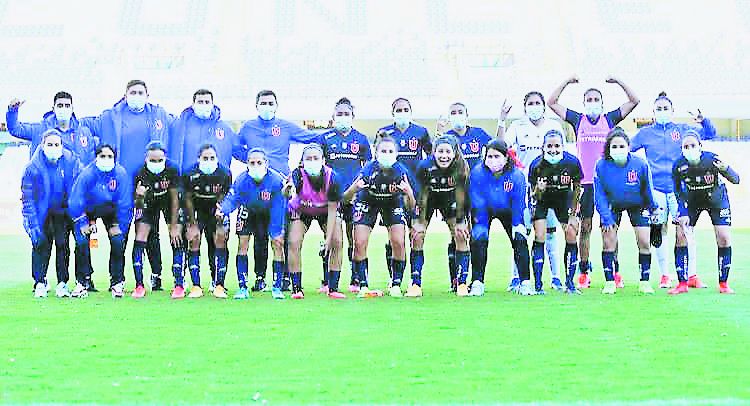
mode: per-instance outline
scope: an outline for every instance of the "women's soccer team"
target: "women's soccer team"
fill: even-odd
[[[653,102],[654,121],[631,137],[617,125],[640,103],[631,88],[612,76],[605,81],[620,86],[629,100],[606,113],[601,91],[592,87],[583,93],[583,114],[560,105],[557,100],[568,85],[579,82],[574,75],[552,92],[547,103],[542,93],[533,90],[523,97],[523,116],[505,128],[511,106],[504,102],[495,136],[470,125],[466,103],[451,103],[446,120],[440,120],[435,138],[413,121],[411,101],[400,96],[392,104],[393,123],[377,131],[372,148],[369,138],[354,128],[355,108],[350,100],[342,97],[332,109],[333,128],[318,134],[276,117],[277,97],[273,91],[261,91],[255,99],[259,117],[246,121],[237,134],[222,120],[212,92],[203,88],[193,93],[193,103],[176,118],[149,101],[145,81],[129,81],[122,99],[98,116],[77,119],[70,93],[57,92],[51,111],[38,123],[19,123],[18,112],[23,102],[13,98],[6,114],[10,134],[31,142],[31,157],[22,179],[23,224],[32,244],[31,265],[35,297],[46,297],[51,288],[46,276],[53,245],[56,249],[57,297],[84,297],[96,289],[92,280],[91,241],[100,218],[109,239],[109,290],[116,299],[125,295],[125,260],[130,224],[135,224],[131,253],[134,281],[133,298],[145,298],[148,289],[161,290],[161,254],[159,248],[159,223],[163,214],[172,251],[173,298],[199,298],[205,294],[201,280],[200,251],[202,234],[207,241],[211,281],[207,291],[216,298],[229,298],[226,280],[229,264],[230,213],[236,212],[235,232],[239,241],[235,264],[238,286],[233,299],[249,299],[251,292],[267,291],[266,274],[269,241],[273,252],[271,294],[274,299],[303,299],[302,244],[314,221],[325,235],[320,250],[323,274],[319,292],[333,298],[391,296],[421,297],[426,233],[436,211],[451,233],[446,258],[451,291],[458,296],[484,296],[490,225],[497,218],[510,242],[512,277],[507,290],[522,295],[544,295],[543,271],[546,257],[551,269],[550,288],[575,296],[591,286],[592,263],[589,246],[594,213],[598,214],[602,240],[601,267],[605,278],[602,294],[613,294],[624,287],[618,257],[630,249],[619,245],[618,230],[625,211],[635,233],[640,294],[655,294],[650,278],[653,246],[660,272],[659,286],[672,294],[688,293],[688,289],[706,287],[695,272],[696,257],[694,228],[702,212],[707,210],[716,234],[719,293],[734,293],[728,284],[731,261],[731,208],[724,180],[737,184],[740,176],[714,153],[703,150],[702,140],[715,138],[716,128],[698,111],[694,125],[673,123],[673,103],[663,91]],[[384,291],[370,287],[368,246],[376,224],[387,228],[386,264],[390,279]],[[566,134],[558,121],[546,118],[547,107],[575,129],[576,154],[566,152]],[[305,144],[299,166],[288,168],[289,145],[293,142]],[[69,291],[69,235],[75,240],[75,286]],[[675,225],[674,268],[668,266],[667,225]],[[243,161],[248,168],[233,180],[229,168],[232,158]],[[559,227],[565,237],[561,277],[556,231]],[[351,272],[348,287],[339,287],[345,257]],[[253,239],[254,282],[249,275],[250,235]],[[150,284],[144,278],[144,262],[151,264]],[[186,270],[190,277],[190,289],[186,291]],[[633,153],[643,148],[645,159]],[[672,284],[672,269],[676,272],[677,284]]]

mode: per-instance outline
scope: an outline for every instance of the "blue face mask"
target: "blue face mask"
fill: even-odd
[[[629,152],[627,149],[623,148],[619,148],[617,149],[611,149],[610,151],[610,155],[615,163],[619,165],[622,165],[627,162]]]
[[[103,172],[109,172],[113,170],[115,166],[115,162],[114,159],[106,158],[99,158],[97,157],[95,161],[96,168]]]
[[[218,166],[218,161],[202,160],[200,160],[198,165],[199,167],[200,172],[206,175],[208,175],[212,174],[217,170]]]
[[[259,115],[260,118],[267,121],[272,120],[275,116],[276,107],[275,106],[263,105],[258,105],[257,107]]]
[[[655,121],[657,124],[664,125],[672,121],[672,112],[668,110],[665,111],[663,110],[661,111],[655,111],[654,114]]]
[[[563,156],[562,152],[553,155],[546,152],[544,154],[544,160],[553,165],[557,164],[562,160]]]

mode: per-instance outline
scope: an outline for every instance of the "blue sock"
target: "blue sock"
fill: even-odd
[[[292,272],[290,273],[292,284],[292,291],[296,293],[302,291],[302,273],[300,272]]]
[[[173,274],[175,281],[175,286],[184,286],[184,274],[185,254],[185,250],[182,248],[177,248],[173,247],[173,255],[172,268]]]
[[[385,245],[385,257],[388,270],[389,274],[389,277],[393,278],[393,258],[392,247],[390,243],[389,243]]]
[[[405,268],[406,266],[406,260],[398,260],[394,259],[393,264],[393,275],[392,284],[395,286],[400,286],[402,282]]]
[[[617,257],[617,253],[615,251],[615,256],[613,262],[613,268],[615,274],[619,273],[619,261]]]
[[[532,245],[533,270],[535,282],[535,290],[541,290],[543,286],[542,277],[544,262],[545,246],[544,242],[534,241]]]
[[[273,272],[275,277],[273,287],[281,290],[284,270],[284,264],[282,261],[274,260],[272,263]]]
[[[424,263],[424,251],[420,250],[411,250],[410,255],[410,262],[412,279],[412,283],[421,286],[421,279],[422,271]]]
[[[587,260],[581,260],[579,264],[579,267],[580,273],[585,274],[589,273],[591,270],[591,265],[589,261]]]
[[[341,272],[339,271],[330,270],[328,273],[328,279],[327,283],[329,288],[329,292],[336,292],[338,291],[340,275]]]
[[[368,259],[366,258],[360,261],[355,260],[353,261],[355,270],[356,270],[360,282],[360,286],[364,287],[368,287]]]
[[[472,240],[470,244],[470,249],[472,272],[472,281],[477,281],[484,282],[484,278],[487,260],[488,240]]]
[[[247,289],[248,267],[248,263],[249,263],[247,255],[239,255],[239,253],[236,257],[236,261],[237,273],[239,288]]]
[[[648,281],[650,277],[650,273],[651,261],[652,256],[649,252],[649,254],[639,254],[639,259],[638,259],[641,276],[641,281]]]
[[[216,279],[216,285],[224,286],[227,269],[228,255],[229,253],[227,248],[216,248],[215,260],[217,272]]]
[[[603,269],[606,281],[614,281],[614,267],[615,253],[610,251],[602,251],[602,257]]]
[[[447,253],[448,251],[448,263],[450,279],[452,282],[456,277],[457,273],[456,254],[456,246],[454,241],[451,241],[448,246]],[[421,273],[421,267],[420,270]]]
[[[731,247],[719,247],[718,250],[719,277],[719,282],[727,282],[729,274],[731,263]]]
[[[566,243],[564,255],[565,260],[566,272],[566,286],[569,288],[574,287],[574,280],[578,259],[578,248],[577,244],[573,243]]]
[[[137,286],[143,286],[144,283],[143,278],[143,258],[147,243],[144,241],[135,241],[134,244],[132,254],[132,260],[136,285]]]
[[[674,251],[675,259],[675,264],[677,276],[679,282],[687,282],[688,278],[688,250],[687,245],[683,247],[675,247]]]
[[[194,251],[190,250],[188,257],[188,261],[191,279],[194,286],[200,286],[200,251]]]
[[[469,272],[470,258],[470,251],[456,251],[457,272],[458,282],[460,284],[466,284]]]

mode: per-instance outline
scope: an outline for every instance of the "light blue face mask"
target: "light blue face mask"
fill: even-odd
[[[258,105],[257,107],[259,115],[260,118],[267,121],[272,120],[275,116],[276,107],[275,106],[263,105]]]
[[[147,161],[146,164],[146,168],[152,173],[157,175],[161,173],[165,170],[166,165],[166,161],[155,162]]]
[[[539,120],[543,117],[544,111],[544,106],[540,105],[532,105],[527,107],[526,108],[526,113],[529,119],[533,121],[535,121]]]
[[[199,167],[200,172],[206,175],[208,175],[212,174],[217,170],[218,166],[218,161],[204,160],[200,160],[198,165]]]
[[[145,107],[147,96],[143,95],[127,95],[126,102],[130,110],[138,112],[143,110]]]
[[[352,116],[340,115],[342,116],[335,116],[335,121],[334,126],[337,131],[341,132],[345,132],[351,129],[353,120]]]
[[[692,164],[695,164],[699,162],[701,157],[702,151],[699,147],[695,147],[697,148],[683,149],[683,152],[682,150],[683,155],[688,162]]]
[[[597,117],[601,115],[603,111],[603,107],[601,103],[599,102],[585,102],[584,105],[585,114],[590,117]]]
[[[459,131],[465,129],[467,125],[467,119],[466,115],[462,114],[453,114],[455,115],[450,115],[449,120],[453,129]]]
[[[619,165],[626,163],[628,158],[629,152],[626,148],[619,148],[617,149],[610,149],[610,155],[615,163]]]
[[[395,126],[401,129],[403,129],[407,128],[411,122],[411,113],[409,112],[394,112],[396,113],[393,113]]]
[[[662,125],[664,125],[672,121],[672,112],[669,110],[662,110],[660,111],[655,111],[654,114],[654,118],[656,123]]]
[[[194,104],[193,106],[193,110],[196,116],[202,119],[206,119],[210,118],[213,110],[213,105],[211,104]]]
[[[114,159],[108,158],[96,158],[95,162],[96,168],[103,172],[109,172],[113,170],[115,166],[115,162]]]
[[[563,157],[563,153],[561,152],[553,155],[546,152],[544,154],[544,160],[553,165],[557,164],[561,161]]]

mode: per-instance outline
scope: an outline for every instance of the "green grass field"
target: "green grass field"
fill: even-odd
[[[228,403],[313,404],[497,403],[536,402],[562,403],[641,402],[648,404],[742,404],[750,401],[750,278],[746,273],[750,253],[742,248],[750,245],[750,230],[735,232],[732,283],[738,295],[721,297],[716,290],[715,247],[711,230],[699,231],[700,272],[710,288],[671,298],[662,290],[647,298],[636,294],[637,269],[634,243],[629,229],[624,231],[620,255],[627,288],[608,298],[598,293],[602,283],[598,238],[594,236],[594,288],[575,298],[551,291],[544,297],[519,297],[504,292],[508,280],[509,248],[503,234],[494,234],[487,274],[487,295],[482,298],[457,298],[449,293],[445,254],[448,235],[427,233],[424,298],[414,300],[389,298],[332,301],[315,293],[320,274],[316,235],[307,240],[304,257],[307,298],[303,301],[273,301],[268,292],[243,302],[211,298],[171,301],[167,291],[150,294],[143,300],[113,300],[105,290],[82,300],[32,298],[27,239],[20,237],[0,237],[0,255],[5,265],[0,277],[0,403],[73,403],[224,404]],[[371,248],[372,287],[385,287],[387,271],[382,267],[383,235],[375,235]],[[106,288],[105,248],[94,251],[97,286]],[[236,279],[232,264],[227,286],[234,288]],[[128,288],[132,289],[132,269],[127,261]],[[341,280],[348,280],[349,270],[346,265]],[[652,280],[658,279],[658,269],[652,270]],[[203,258],[205,281],[209,274]]]

